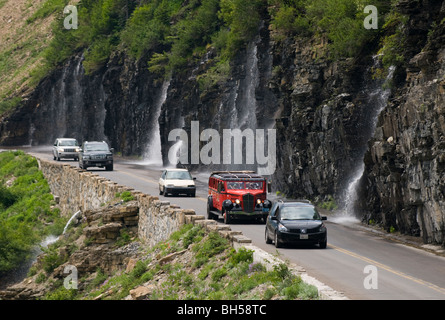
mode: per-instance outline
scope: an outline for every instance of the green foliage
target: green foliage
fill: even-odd
[[[305,0],[291,1],[283,3],[277,0],[269,0],[273,6],[270,10],[273,17],[271,23],[272,27],[276,33],[274,38],[278,40],[283,39],[289,35],[296,34],[306,36],[310,35],[312,33],[311,24],[308,17],[305,14]]]
[[[125,191],[121,193],[120,194],[119,192],[115,194],[116,199],[117,198],[121,198],[124,202],[126,202],[134,200],[134,197],[130,191]]]
[[[27,258],[34,245],[50,232],[61,232],[64,219],[59,216],[59,211],[51,208],[52,196],[48,185],[42,174],[38,169],[38,165],[36,159],[20,151],[0,153],[0,274],[15,268]],[[8,180],[8,186],[5,185]]]
[[[26,22],[29,24],[33,22],[38,19],[43,19],[55,12],[62,12],[64,7],[68,4],[69,0],[46,0],[39,9],[35,12],[33,14],[30,18],[28,18]]]
[[[198,245],[193,246],[193,251],[196,253],[195,258],[195,266],[198,267],[209,261],[210,258],[220,253],[228,248],[229,244],[228,240],[222,237],[216,232],[210,232],[206,239]]]
[[[320,203],[319,204],[320,208],[322,208],[330,211],[339,209],[338,208],[338,206],[335,200],[332,195],[328,195],[328,196],[327,200]]]
[[[329,47],[331,51],[332,58],[347,57],[353,57],[357,55],[364,46],[376,36],[378,35],[379,30],[369,30],[365,29],[363,24],[364,20],[367,15],[364,11],[364,7],[370,3],[364,0],[351,1],[349,0],[291,0],[287,1],[273,0],[269,0],[273,26],[278,40],[283,39],[285,36],[297,34],[305,36],[313,34],[325,34],[329,40]],[[371,4],[378,8],[379,29],[382,25],[389,10],[388,1],[379,0]]]
[[[208,71],[198,76],[197,80],[200,87],[201,91],[208,91],[213,87],[222,83],[229,78],[230,74],[230,64],[229,60],[219,61],[214,67],[209,68]]]
[[[404,58],[403,54],[404,42],[406,41],[405,36],[403,31],[408,19],[407,16],[401,14],[393,11],[388,16],[387,20],[383,26],[384,31],[386,35],[381,42],[381,48],[379,52],[382,56],[382,61],[384,69],[387,70],[391,66],[401,66],[404,62]]]
[[[249,263],[253,262],[253,251],[251,250],[249,250],[243,247],[242,247],[237,251],[233,250],[229,259],[229,262],[235,265],[241,263],[241,262],[245,262]]]
[[[16,107],[21,103],[22,99],[21,97],[13,97],[13,98],[0,101],[0,115]],[[0,66],[1,64],[1,57],[0,59]],[[0,67],[1,69],[1,65]]]
[[[136,8],[128,22],[127,26],[121,36],[123,45],[127,48],[128,52],[133,58],[138,59],[142,57],[145,53],[168,43],[167,37],[168,38],[170,30],[170,20],[172,15],[178,11],[181,5],[182,1],[163,0],[161,1],[152,1]]]
[[[219,12],[219,17],[223,22],[228,31],[228,33],[224,35],[225,41],[225,45],[218,45],[222,48],[221,53],[223,58],[232,57],[239,49],[253,38],[257,34],[260,24],[261,18],[260,11],[265,2],[258,0],[247,1],[241,0],[221,0],[221,9]]]
[[[75,289],[66,289],[62,284],[59,288],[54,291],[51,292],[44,297],[44,300],[75,300],[78,293],[79,292]]]

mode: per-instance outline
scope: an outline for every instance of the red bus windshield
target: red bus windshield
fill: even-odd
[[[257,190],[262,190],[263,188],[263,182],[261,181],[252,181],[242,182],[234,181],[231,181],[227,182],[227,188],[230,190],[238,190],[242,189]]]

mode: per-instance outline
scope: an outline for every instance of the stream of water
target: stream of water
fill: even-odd
[[[380,113],[383,111],[387,104],[391,91],[386,85],[392,80],[395,69],[392,65],[388,70],[388,74],[384,81],[373,81],[368,90],[368,103],[367,103],[369,114],[371,118],[369,131],[367,130],[370,134],[366,139],[367,142],[374,135]],[[365,168],[363,161],[366,150],[365,148],[362,155],[362,161],[359,162],[350,179],[345,193],[343,206],[341,209],[341,215],[337,218],[347,221],[354,221],[358,220],[356,217],[355,203],[357,200],[357,187]],[[374,63],[373,67],[376,67],[379,62],[379,56],[374,56]]]

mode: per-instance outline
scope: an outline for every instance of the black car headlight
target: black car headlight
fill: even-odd
[[[278,224],[278,230],[281,232],[286,232],[288,231],[288,227],[287,229],[283,224],[279,223]]]

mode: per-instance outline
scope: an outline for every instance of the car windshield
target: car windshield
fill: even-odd
[[[257,190],[262,190],[263,186],[263,182],[261,181],[250,181],[244,182],[234,181],[231,181],[227,182],[227,188],[230,190],[238,190],[242,189]]]
[[[168,171],[166,175],[166,179],[185,180],[192,180],[192,178],[189,172],[187,171]]]
[[[227,187],[229,190],[233,190],[244,189],[244,183],[242,182],[230,181],[232,182],[227,182]]]
[[[321,218],[319,214],[315,208],[310,206],[286,206],[281,208],[280,213],[280,219],[283,220],[320,220]]]
[[[96,151],[104,151],[108,152],[109,150],[107,145],[103,144],[88,144],[90,145],[86,145],[84,151],[89,151],[87,152]]]
[[[78,146],[78,144],[76,140],[61,140],[59,144],[59,146]]]
[[[259,181],[257,182],[246,182],[245,185],[246,185],[246,189],[255,190],[261,190],[263,187],[263,182]]]

